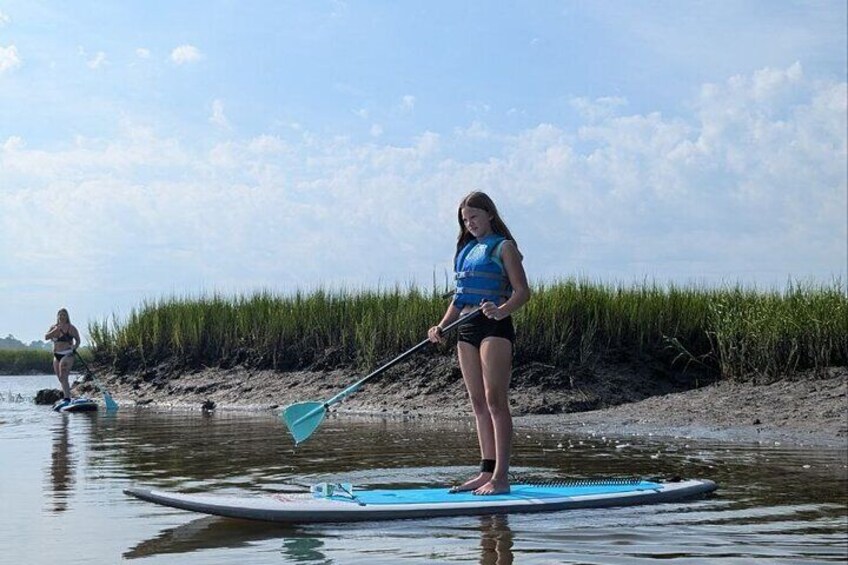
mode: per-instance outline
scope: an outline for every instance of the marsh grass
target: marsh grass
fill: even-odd
[[[626,286],[572,279],[535,286],[532,300],[517,315],[516,363],[538,362],[574,370],[610,360],[654,359],[679,370],[691,365],[723,377],[737,379],[762,378],[771,379],[809,369],[818,370],[848,363],[848,300],[839,280],[830,285],[790,284],[782,291],[738,287],[713,288],[645,283]],[[173,297],[143,303],[123,320],[98,321],[89,326],[96,359],[119,373],[143,372],[163,365],[175,370],[236,366],[278,370],[323,369],[354,365],[366,368],[392,357],[422,340],[428,327],[439,320],[447,304],[440,292],[398,287],[386,290],[332,291],[324,290],[280,296],[267,292],[238,296]],[[453,354],[449,347],[440,347],[440,354]]]
[[[45,350],[15,349],[4,349],[0,351],[0,374],[9,375],[42,374],[49,374],[53,373],[52,363],[53,357],[51,352]]]
[[[165,363],[188,368],[241,365],[280,370],[293,370],[320,364],[369,364],[388,351],[396,352],[423,338],[420,330],[439,317],[444,305],[415,289],[393,291],[316,291],[308,294],[299,292],[289,296],[276,296],[266,292],[231,298],[215,295],[197,298],[183,297],[144,303],[121,322],[115,320],[91,323],[89,332],[95,345],[97,360],[109,363],[120,372],[149,368]]]

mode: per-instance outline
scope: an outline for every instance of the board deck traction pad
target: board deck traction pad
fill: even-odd
[[[714,482],[700,479],[672,481],[599,479],[593,480],[561,481],[555,484],[512,484],[510,493],[493,495],[476,495],[471,492],[450,493],[448,488],[353,489],[347,484],[325,483],[312,487],[315,492],[279,493],[260,495],[184,494],[137,488],[125,489],[126,494],[152,503],[203,513],[237,518],[294,523],[355,521],[521,512],[555,511],[582,508],[598,508],[679,501],[709,493],[717,488]]]
[[[447,503],[456,502],[472,502],[484,504],[488,501],[523,499],[549,499],[592,494],[608,494],[661,489],[662,484],[654,481],[634,479],[595,479],[591,480],[560,481],[541,483],[513,484],[508,494],[477,495],[470,491],[453,492],[449,489],[441,488],[391,489],[371,489],[359,491],[354,490],[351,485],[342,483],[322,483],[312,486],[311,491],[314,498],[356,503],[361,506],[381,505]]]

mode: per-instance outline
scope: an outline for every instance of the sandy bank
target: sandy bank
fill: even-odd
[[[517,428],[542,429],[554,433],[677,436],[734,441],[779,441],[788,443],[848,448],[848,367],[831,368],[826,375],[797,377],[769,384],[723,381],[711,382],[694,373],[670,374],[650,364],[630,363],[597,367],[574,375],[556,367],[534,364],[517,367],[512,377],[511,402]],[[346,370],[283,373],[237,369],[210,369],[188,374],[169,374],[165,369],[138,375],[101,377],[110,392],[121,404],[199,409],[205,403],[213,402],[217,410],[275,410],[294,402],[328,399],[363,376],[361,372]],[[367,383],[362,390],[333,408],[340,413],[359,413],[399,417],[469,418],[470,410],[459,370],[452,358],[430,357],[404,363]],[[92,394],[88,384],[84,384],[81,391]]]

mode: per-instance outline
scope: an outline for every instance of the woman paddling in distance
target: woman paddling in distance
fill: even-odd
[[[74,360],[74,353],[81,342],[78,330],[70,321],[68,311],[62,307],[57,314],[57,323],[50,327],[44,338],[53,341],[53,350],[54,358],[53,365],[54,371],[61,385],[64,396],[64,402],[70,402],[71,398],[69,376]]]
[[[454,298],[439,324],[428,329],[428,337],[433,342],[442,342],[441,329],[481,304],[481,313],[458,326],[458,359],[475,418],[482,462],[479,476],[453,488],[451,492],[472,491],[476,494],[487,495],[510,492],[508,473],[513,429],[508,397],[515,334],[511,315],[529,300],[530,291],[522,264],[522,256],[509,230],[501,218],[491,198],[484,193],[475,191],[467,195],[459,205],[458,220],[460,228],[455,258],[455,267],[457,286]]]

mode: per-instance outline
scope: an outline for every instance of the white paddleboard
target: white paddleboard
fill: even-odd
[[[88,412],[95,411],[99,408],[96,402],[87,398],[76,398],[69,402],[62,400],[58,401],[53,405],[53,409],[58,412]]]
[[[320,493],[285,493],[245,496],[202,494],[183,494],[137,488],[131,488],[124,491],[128,495],[157,504],[202,513],[235,518],[290,523],[367,521],[392,519],[550,511],[637,505],[684,500],[712,492],[718,487],[713,481],[693,479],[670,482],[606,480],[576,481],[553,486],[513,484],[509,494],[480,496],[468,492],[452,493],[446,488],[369,489],[361,490],[336,488],[322,489]]]

